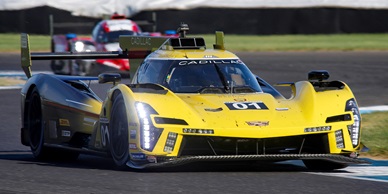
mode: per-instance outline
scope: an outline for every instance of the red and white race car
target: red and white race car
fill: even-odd
[[[133,21],[125,18],[125,16],[114,14],[110,19],[100,21],[94,28],[92,32],[92,37],[79,37],[75,34],[57,35],[52,36],[52,52],[72,52],[105,51],[120,51],[119,42],[118,40],[120,35],[142,35],[141,28]],[[79,75],[97,75],[102,72],[118,72],[129,75],[130,65],[128,59],[107,59],[85,60],[86,59],[68,60],[52,60],[51,65],[52,71],[56,74]]]

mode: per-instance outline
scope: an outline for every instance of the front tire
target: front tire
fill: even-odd
[[[305,165],[309,170],[326,171],[330,171],[334,170],[341,169],[348,167],[348,165],[346,164],[338,163],[322,160],[303,160],[303,162]]]
[[[128,137],[129,139],[128,132],[128,122],[125,103],[124,102],[123,96],[120,92],[114,99],[114,100],[111,112],[111,117],[109,125],[110,145],[110,152],[116,166],[121,170],[128,168],[126,164],[129,157],[129,145],[128,147],[129,142]]]

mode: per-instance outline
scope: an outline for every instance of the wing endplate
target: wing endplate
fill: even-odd
[[[22,33],[21,36],[21,64],[22,68],[24,71],[27,77],[30,78],[31,76],[31,68],[30,68],[32,64],[31,63],[31,57],[29,43],[29,38],[28,34],[24,33]]]
[[[216,31],[215,35],[216,41],[216,43],[214,45],[214,49],[226,50],[225,49],[224,40],[224,33],[221,31]]]

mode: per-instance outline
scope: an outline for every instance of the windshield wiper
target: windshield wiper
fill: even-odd
[[[218,74],[221,80],[223,85],[226,92],[230,91],[230,87],[225,76],[222,72],[220,68],[217,64],[214,64]]]

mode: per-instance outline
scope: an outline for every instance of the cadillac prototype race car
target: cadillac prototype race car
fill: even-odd
[[[313,71],[308,74],[308,80],[281,84],[292,89],[292,97],[286,98],[272,86],[251,71],[235,54],[225,50],[223,32],[216,32],[216,41],[212,48],[207,48],[203,38],[185,36],[189,26],[183,24],[177,29],[181,37],[169,37],[120,36],[121,52],[75,53],[29,53],[28,35],[22,33],[22,67],[29,78],[21,91],[22,124],[21,133],[21,143],[30,147],[34,156],[38,159],[52,158],[75,159],[80,154],[95,154],[111,157],[119,169],[129,167],[138,169],[178,165],[200,161],[269,161],[302,160],[308,169],[330,170],[343,168],[350,164],[368,163],[356,157],[363,146],[360,142],[361,128],[361,119],[356,100],[349,87],[341,81],[327,81],[329,75],[327,71]],[[31,60],[70,59],[121,58],[143,58],[144,60],[129,84],[122,84],[120,75],[107,73],[94,77],[39,74],[31,76]],[[90,80],[97,80],[101,84],[113,84],[102,101],[89,87]]]

